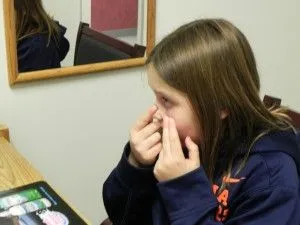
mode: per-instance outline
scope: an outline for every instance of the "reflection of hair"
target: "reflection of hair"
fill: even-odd
[[[211,182],[216,172],[216,164],[221,152],[228,159],[226,171],[221,171],[230,176],[233,162],[237,155],[237,149],[242,144],[247,150],[244,159],[241,164],[240,170],[246,161],[251,148],[255,141],[263,135],[274,130],[285,130],[291,127],[285,114],[277,110],[268,110],[263,104],[259,96],[260,81],[253,52],[245,36],[231,23],[222,19],[202,19],[182,26],[166,37],[153,49],[147,60],[147,64],[152,64],[163,80],[169,85],[182,92],[186,93],[200,122],[203,133],[203,142],[200,149],[201,162]],[[223,120],[219,118],[221,109],[228,112],[228,117]]]
[[[53,36],[57,42],[57,35],[58,37],[59,28],[58,24],[47,14],[43,7],[41,0],[14,0],[14,4],[16,21],[16,36],[18,41],[24,38],[37,33],[44,33],[48,34],[48,44]]]

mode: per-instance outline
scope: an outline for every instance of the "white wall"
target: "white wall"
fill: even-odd
[[[146,36],[147,28],[147,0],[138,0],[138,12],[137,29],[137,41],[136,39],[137,44],[144,45],[146,45],[146,40],[147,34]]]
[[[91,24],[91,0],[81,0],[81,21],[86,23]]]
[[[46,179],[95,224],[106,217],[101,197],[102,184],[111,170],[119,160],[123,145],[127,139],[129,126],[134,122],[136,116],[152,101],[152,96],[145,84],[145,79],[141,78],[144,72],[142,68],[138,68],[104,73],[97,75],[86,76],[48,81],[37,82],[10,88],[7,81],[6,57],[3,25],[0,26],[0,120],[9,126],[13,143],[22,154],[38,169],[45,175]],[[278,0],[269,1],[265,0],[242,1],[236,0],[221,1],[211,0],[187,0],[183,1],[163,0],[157,0],[157,38],[160,38],[181,24],[199,17],[224,17],[233,21],[248,37],[256,54],[262,79],[262,94],[267,93],[282,97],[284,103],[300,111],[300,102],[296,96],[300,80],[299,76],[300,66],[299,60],[300,44],[300,15],[298,11],[300,4],[299,0],[290,0],[285,2]],[[1,6],[0,15],[0,24],[3,24],[3,11]],[[72,6],[64,9],[71,13]]]
[[[67,28],[66,37],[69,41],[70,45],[70,49],[66,57],[62,62],[61,65],[64,66],[72,66],[73,64],[74,58],[75,46],[77,35],[78,28],[81,18],[81,0],[43,0],[43,4],[45,9],[50,16],[52,16],[55,20],[59,21],[59,23]]]

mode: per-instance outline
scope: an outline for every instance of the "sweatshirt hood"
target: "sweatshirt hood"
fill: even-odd
[[[278,152],[282,152],[288,155],[293,158],[295,162],[297,167],[298,173],[300,176],[300,132],[288,131],[279,131],[277,132],[272,132],[266,135],[257,141],[253,147],[251,154],[260,153]]]

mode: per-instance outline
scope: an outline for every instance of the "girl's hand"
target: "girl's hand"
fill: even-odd
[[[154,164],[160,151],[162,147],[161,140],[161,134],[158,132],[161,127],[160,123],[156,123],[152,122],[153,117],[157,110],[157,105],[153,105],[148,111],[145,115],[138,119],[136,123],[133,127],[130,132],[130,142],[131,152],[129,156],[129,161],[132,165],[137,166],[148,166]]]
[[[156,178],[159,182],[166,181],[179,177],[188,173],[200,167],[200,159],[198,147],[191,139],[190,137],[186,137],[185,142],[187,148],[189,152],[188,158],[186,159],[182,150],[181,144],[178,133],[176,127],[174,119],[167,117],[163,117],[163,128],[162,149],[160,153],[154,169],[154,174]]]

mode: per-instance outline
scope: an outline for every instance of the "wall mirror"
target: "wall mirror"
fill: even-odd
[[[8,72],[9,85],[37,80],[70,76],[144,65],[147,56],[154,46],[155,34],[155,0],[38,0],[3,0]],[[42,30],[36,31],[38,26],[34,20],[26,15],[24,8],[25,3],[31,10],[30,4],[38,5],[40,1],[44,11],[51,18]],[[29,13],[31,15],[44,13],[39,11]]]

